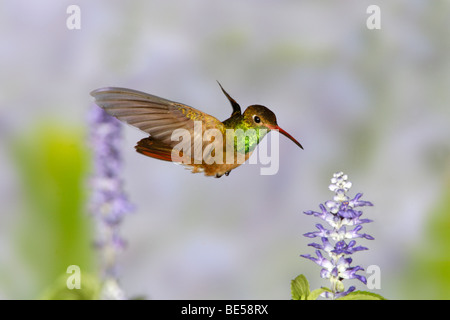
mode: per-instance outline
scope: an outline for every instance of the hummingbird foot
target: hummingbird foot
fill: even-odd
[[[219,178],[223,176],[223,175],[228,176],[230,174],[231,170],[227,171],[226,172],[222,174],[216,173],[215,178]]]

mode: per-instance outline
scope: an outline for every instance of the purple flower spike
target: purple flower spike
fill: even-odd
[[[310,211],[303,212],[308,215],[312,215],[326,221],[331,227],[329,230],[320,224],[316,224],[317,231],[306,233],[303,235],[309,238],[321,237],[322,244],[316,243],[311,243],[308,245],[316,249],[317,259],[309,255],[300,255],[314,262],[322,267],[320,275],[323,278],[329,279],[331,283],[331,292],[326,291],[321,296],[332,299],[342,297],[355,290],[355,287],[351,286],[346,292],[342,281],[349,279],[356,279],[366,284],[368,280],[363,276],[356,273],[365,270],[359,266],[351,266],[352,260],[349,256],[356,252],[361,251],[368,250],[368,248],[356,245],[355,238],[363,238],[369,240],[374,240],[373,236],[363,233],[359,233],[362,228],[361,224],[373,222],[368,219],[361,219],[363,212],[356,208],[367,206],[373,206],[372,202],[360,200],[363,194],[359,193],[351,200],[347,194],[353,184],[347,180],[348,176],[340,172],[333,175],[329,189],[335,193],[333,200],[329,200],[319,206],[322,212]],[[328,259],[322,255],[321,250],[328,254]],[[348,227],[355,226],[351,231]]]
[[[101,266],[103,279],[103,285],[101,295],[101,299],[123,299],[124,295],[118,284],[117,277],[118,272],[117,255],[125,248],[125,242],[119,234],[119,228],[124,216],[128,214],[134,210],[123,190],[121,175],[122,165],[122,160],[120,156],[121,126],[118,120],[110,116],[98,106],[94,106],[89,115],[90,138],[93,160],[93,173],[90,180],[91,193],[89,208],[96,221],[97,231],[96,247],[101,256]]]

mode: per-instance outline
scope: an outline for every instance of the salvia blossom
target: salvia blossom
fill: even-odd
[[[370,240],[375,239],[371,236],[361,232],[362,224],[372,222],[372,220],[366,219],[361,219],[362,211],[356,209],[365,206],[372,206],[371,202],[360,200],[363,193],[358,193],[354,198],[350,199],[347,194],[352,185],[347,176],[342,172],[334,173],[329,189],[335,193],[333,200],[326,201],[324,204],[320,204],[320,211],[306,211],[305,214],[318,217],[326,222],[332,228],[327,228],[320,224],[316,224],[317,230],[303,235],[309,238],[320,238],[321,243],[310,243],[309,246],[315,248],[316,258],[308,254],[300,256],[311,260],[323,268],[320,274],[322,278],[330,279],[331,285],[331,292],[326,291],[321,295],[327,298],[335,299],[346,295],[350,292],[354,291],[356,287],[352,286],[346,291],[342,280],[351,279],[357,279],[367,285],[367,281],[365,277],[356,272],[365,270],[359,266],[350,266],[353,260],[349,256],[358,251],[368,250],[368,248],[357,245],[354,239],[363,238]]]
[[[101,256],[101,263],[103,282],[101,299],[123,299],[124,295],[117,282],[117,255],[124,249],[125,243],[119,234],[119,227],[124,216],[133,211],[133,207],[124,192],[122,180],[120,176],[122,167],[122,160],[120,156],[121,126],[118,120],[112,117],[99,107],[94,105],[89,115],[90,137],[90,145],[92,150],[93,164],[93,173],[90,180],[91,194],[89,206],[90,211],[96,220],[97,233],[96,246]]]

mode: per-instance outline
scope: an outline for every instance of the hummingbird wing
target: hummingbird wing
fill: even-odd
[[[106,112],[120,120],[136,127],[149,134],[152,140],[158,142],[151,144],[156,150],[151,149],[147,143],[146,155],[163,160],[171,161],[170,157],[173,149],[180,151],[183,147],[182,153],[187,156],[192,160],[202,158],[203,154],[210,157],[211,150],[215,148],[223,148],[223,145],[218,146],[218,142],[203,141],[204,133],[209,129],[218,129],[221,133],[225,133],[225,127],[219,120],[212,116],[202,112],[192,107],[149,94],[131,89],[112,87],[107,87],[92,91],[91,94],[95,99],[95,103],[105,110]],[[181,135],[177,135],[173,140],[172,136],[177,129],[182,129],[179,133],[189,133],[190,143],[181,144],[180,139]],[[139,143],[136,147],[139,152]]]

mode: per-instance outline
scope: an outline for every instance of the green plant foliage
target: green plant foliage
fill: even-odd
[[[68,288],[67,282],[70,276],[69,274],[63,274],[50,286],[46,289],[40,298],[46,300],[95,300],[99,299],[100,295],[101,285],[99,281],[98,277],[94,276],[90,274],[82,274],[80,281],[81,285],[80,288]]]
[[[325,288],[321,288],[311,291],[310,290],[309,282],[307,280],[305,276],[301,274],[301,275],[297,276],[294,280],[291,280],[291,295],[293,300],[317,300],[321,293],[325,291],[329,291],[329,289]]]
[[[310,293],[309,283],[304,275],[299,275],[293,280],[291,280],[291,291],[292,299],[295,300],[306,300]]]
[[[11,143],[12,153],[21,181],[23,201],[23,212],[18,234],[18,249],[21,253],[36,287],[31,294],[39,295],[44,289],[53,284],[69,265],[78,265],[83,272],[92,271],[93,265],[92,235],[90,226],[92,222],[85,209],[86,187],[86,178],[88,166],[88,152],[83,140],[83,133],[75,129],[48,124],[42,127],[35,128],[32,133],[28,133]]]
[[[323,287],[312,291],[310,291],[310,287],[308,282],[305,276],[301,274],[291,281],[291,295],[293,300],[317,300],[321,293],[326,291],[331,292],[331,290],[327,288]],[[347,294],[347,295],[337,299],[338,300],[387,300],[380,295],[373,293],[365,291],[355,291]]]
[[[386,300],[385,298],[380,295],[371,292],[363,291],[355,291],[349,293],[345,296],[339,298],[336,300]]]
[[[450,182],[448,180],[440,199],[435,207],[430,210],[424,240],[420,244],[416,244],[413,248],[412,256],[406,269],[407,271],[403,280],[403,286],[405,297],[411,299],[450,299],[450,252],[448,248],[450,248]]]

